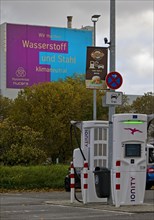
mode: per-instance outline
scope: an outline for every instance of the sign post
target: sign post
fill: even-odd
[[[110,71],[115,71],[115,59],[116,61],[115,54],[116,56],[115,49],[115,30],[116,17],[115,14],[115,0],[110,0],[110,48],[109,46],[110,52]],[[114,113],[115,115],[115,107],[114,105],[110,105],[109,108],[109,136],[108,147],[109,145],[108,154],[108,167],[111,171],[112,165],[113,147],[113,134],[112,117]],[[111,204],[113,204],[112,196],[111,195],[108,199],[108,203]],[[115,90],[110,90],[113,91]]]
[[[114,72],[110,72],[106,77],[106,83],[109,88],[110,88],[110,91],[107,95],[106,93],[105,105],[106,103],[109,107],[109,146],[108,144],[109,148],[108,161],[108,166],[109,170],[111,170],[113,166],[113,160],[112,162],[113,154],[113,126],[112,117],[115,113],[115,105],[122,104],[122,94],[115,92],[115,89],[119,89],[122,84],[123,80],[121,75],[120,74],[120,73],[113,71]],[[112,196],[110,196],[108,200],[108,203],[111,204],[113,203]],[[107,99],[108,97],[108,101]]]

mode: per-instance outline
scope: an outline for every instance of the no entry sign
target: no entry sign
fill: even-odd
[[[121,73],[115,72],[110,72],[106,77],[106,83],[108,87],[115,90],[116,89],[120,88],[120,87],[122,84],[123,80],[121,75],[119,74]]]

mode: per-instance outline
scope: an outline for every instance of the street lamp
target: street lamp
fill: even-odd
[[[92,21],[94,26],[93,29],[94,27],[94,35],[93,42],[93,46],[96,46],[96,23],[101,15],[93,15],[91,18]]]
[[[96,23],[101,15],[93,15],[91,18],[91,19],[93,23],[93,28],[94,32],[92,33],[94,33],[93,38],[93,45],[95,48],[96,44]],[[96,95],[96,90],[97,89],[93,90],[93,120],[96,120],[97,118],[97,109],[96,106],[97,108],[96,103],[96,99],[97,93]]]

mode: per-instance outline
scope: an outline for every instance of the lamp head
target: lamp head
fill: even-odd
[[[91,18],[91,19],[93,22],[97,22],[99,17],[102,15],[93,15]]]

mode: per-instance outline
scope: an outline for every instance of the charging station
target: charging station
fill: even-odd
[[[113,153],[111,175],[111,187],[113,204],[117,207],[121,205],[133,205],[142,204],[144,200],[144,196],[146,183],[146,165],[147,167],[146,158],[147,124],[147,115],[141,114],[113,114]]]
[[[94,171],[96,167],[102,167],[107,168],[108,164],[108,121],[101,121],[97,120],[97,121],[72,122],[73,125],[77,127],[81,130],[81,145],[80,147],[75,149],[73,153],[73,163],[75,168],[80,168],[81,170],[81,186],[82,196],[84,199],[84,203],[93,202],[107,202],[107,198],[99,198],[96,193]],[[84,161],[87,161],[88,167],[87,172],[85,175],[84,170]],[[86,176],[86,187],[85,189],[84,185],[84,177]],[[85,190],[86,192],[86,197],[85,194]],[[108,184],[110,183],[105,183]]]

